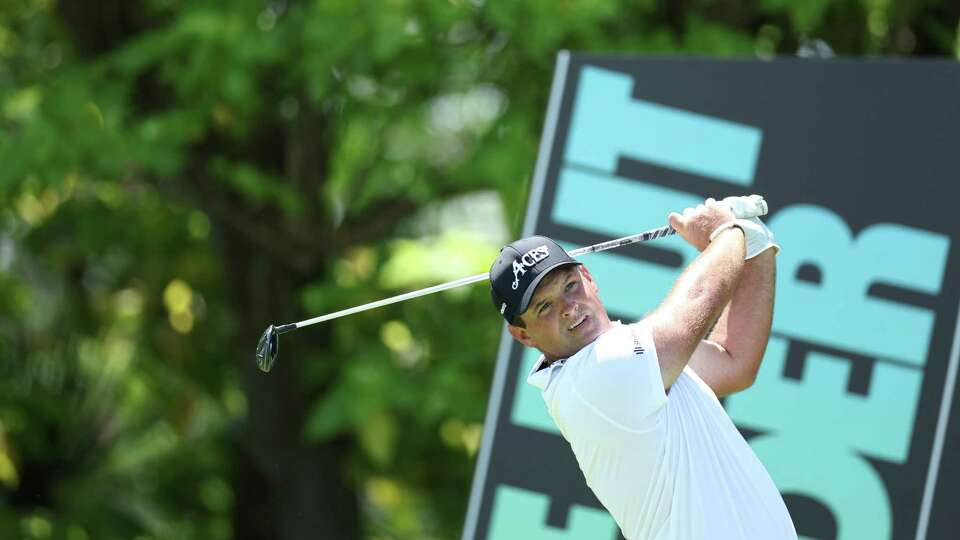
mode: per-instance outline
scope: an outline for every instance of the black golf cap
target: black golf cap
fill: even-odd
[[[582,264],[575,260],[558,244],[552,239],[541,236],[533,236],[518,240],[503,247],[498,257],[492,265],[489,274],[493,302],[496,308],[508,323],[512,323],[515,318],[526,311],[538,284],[550,271],[558,267],[572,264],[577,265]]]

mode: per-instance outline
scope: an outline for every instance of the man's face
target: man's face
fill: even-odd
[[[598,295],[598,287],[586,267],[570,265],[554,269],[539,283],[527,310],[520,317],[526,327],[508,326],[509,331],[518,340],[528,346],[537,348],[549,359],[569,357],[594,340],[610,327],[610,320]]]

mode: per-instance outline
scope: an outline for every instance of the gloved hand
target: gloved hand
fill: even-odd
[[[737,218],[741,218],[758,217],[767,214],[768,209],[767,204],[762,196],[754,194],[747,196],[732,196],[724,198],[721,202],[727,205]]]
[[[717,228],[710,236],[711,242],[721,231],[733,226],[738,226],[744,231],[746,243],[746,255],[744,259],[748,260],[771,248],[775,249],[778,254],[780,247],[776,242],[772,231],[757,217],[741,218],[724,224]],[[743,215],[750,213],[745,205],[753,204],[748,197],[727,197],[721,201],[727,204],[735,214]],[[709,198],[707,204],[713,201]]]

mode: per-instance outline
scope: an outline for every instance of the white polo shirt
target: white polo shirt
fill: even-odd
[[[665,394],[655,346],[650,330],[642,321],[631,326],[614,322],[614,327],[574,355],[542,369],[543,357],[534,365],[527,381],[540,389],[550,414],[573,450],[587,483],[619,525],[625,538],[632,540],[797,540],[797,535],[782,497],[762,464],[732,423],[711,389],[688,366]]]

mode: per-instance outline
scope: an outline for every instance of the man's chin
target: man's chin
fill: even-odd
[[[591,314],[577,330],[575,337],[581,348],[591,343],[604,333],[606,327],[601,323],[603,322],[592,315]]]
[[[602,332],[598,329],[592,328],[587,331],[577,334],[571,341],[571,354],[578,352],[581,349],[589,345],[599,337]]]

